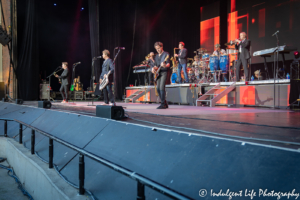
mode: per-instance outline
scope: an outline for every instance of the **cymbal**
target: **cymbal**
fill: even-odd
[[[197,50],[197,51],[204,52],[208,51],[206,50],[208,49],[200,48],[198,49]]]

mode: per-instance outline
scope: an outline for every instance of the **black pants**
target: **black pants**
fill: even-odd
[[[153,73],[152,72],[148,72],[148,85],[153,85],[154,84],[153,82],[154,76],[153,78]]]
[[[69,101],[68,100],[68,85],[61,85],[60,92],[62,96],[63,100]],[[64,89],[64,93],[63,92]],[[63,94],[65,93],[65,95]]]
[[[165,88],[166,81],[168,74],[167,70],[162,72],[161,71],[157,81],[157,91],[161,100],[161,104],[163,105],[167,104],[166,102],[165,95],[166,97]]]
[[[236,71],[236,81],[239,81],[240,79],[240,67],[242,63],[244,69],[244,73],[245,81],[248,81],[249,80],[248,73],[248,60],[243,57],[243,55],[240,55],[238,62],[237,60]]]
[[[108,104],[110,100],[111,103],[114,103],[114,96],[112,90],[112,84],[109,82],[107,86],[103,89],[104,101],[107,105]]]

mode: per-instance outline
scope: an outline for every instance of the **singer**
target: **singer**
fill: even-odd
[[[236,42],[235,47],[238,51],[238,59],[236,69],[236,81],[238,82],[240,79],[240,67],[242,63],[244,69],[244,73],[245,81],[247,81],[249,80],[248,71],[248,61],[250,58],[250,49],[251,41],[248,39],[246,39],[246,34],[245,32],[241,32],[240,35],[240,39],[236,39],[235,42]]]
[[[108,104],[112,106],[116,105],[115,104],[114,100],[114,96],[112,92],[112,86],[114,70],[114,67],[112,59],[110,59],[110,52],[107,50],[103,50],[102,55],[102,57],[104,60],[102,67],[102,72],[100,76],[100,84],[104,78],[106,78],[108,72],[111,71],[111,72],[108,78],[109,82],[106,87],[106,88],[103,89],[104,101],[104,102],[106,102],[101,105],[106,105]],[[109,102],[110,99],[110,104]]]
[[[62,74],[60,76],[56,74],[55,77],[62,79],[61,80],[61,85],[60,92],[62,96],[63,100],[61,103],[68,103],[68,82],[69,76],[68,63],[66,62],[62,62],[62,67],[64,70]],[[64,89],[64,93],[63,92]],[[65,93],[65,95],[63,94]]]

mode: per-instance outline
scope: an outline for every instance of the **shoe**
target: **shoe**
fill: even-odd
[[[64,100],[60,103],[66,103],[66,101]]]
[[[114,103],[109,103],[110,106],[116,106],[116,104]]]
[[[106,103],[101,103],[103,104],[99,104],[102,105],[109,105]]]
[[[158,109],[167,109],[169,107],[166,105],[162,105],[157,108]]]

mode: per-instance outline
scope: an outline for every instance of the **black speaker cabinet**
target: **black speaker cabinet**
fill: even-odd
[[[16,104],[23,104],[23,100],[21,99],[16,99]]]
[[[0,82],[0,99],[5,98],[5,86],[4,82]]]
[[[105,118],[118,120],[123,119],[124,115],[124,110],[122,106],[117,106],[101,105],[97,105],[96,108],[96,116],[99,117]]]
[[[50,101],[38,101],[38,106],[39,108],[43,108],[50,109],[52,105]]]

